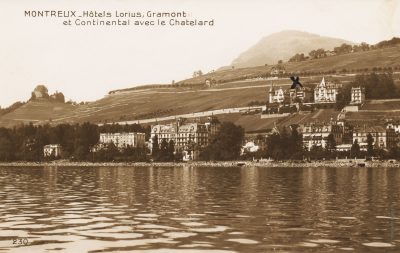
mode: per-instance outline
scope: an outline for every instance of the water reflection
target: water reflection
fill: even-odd
[[[400,209],[398,201],[400,197],[400,170],[396,168],[195,168],[187,166],[176,168],[157,168],[153,167],[133,168],[70,168],[64,167],[28,168],[0,168],[0,251],[9,252],[90,252],[128,251],[135,250],[162,252],[269,252],[273,251],[296,252],[334,252],[342,250],[360,252],[380,250],[387,252],[398,252],[400,248]],[[27,238],[28,243],[14,243],[17,238]]]

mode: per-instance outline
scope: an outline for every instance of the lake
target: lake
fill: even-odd
[[[146,252],[374,252],[400,252],[400,168],[246,168],[240,167],[220,168],[189,167],[0,167],[0,252],[127,252],[131,251]]]

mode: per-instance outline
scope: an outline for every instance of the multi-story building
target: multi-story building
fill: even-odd
[[[361,146],[366,146],[367,144],[367,138],[370,133],[373,139],[373,144],[374,148],[389,149],[395,146],[397,141],[397,134],[396,134],[394,129],[390,128],[385,128],[381,126],[370,126],[368,127],[364,126],[362,127],[356,128],[353,132],[353,143],[357,140],[358,144]]]
[[[323,123],[313,123],[302,125],[300,126],[300,130],[302,134],[303,138],[303,145],[307,150],[311,150],[313,146],[325,148],[327,147],[328,139],[328,135],[332,134],[335,140],[336,144],[341,144],[343,136],[343,126],[333,122],[327,124]]]
[[[312,98],[312,92],[309,88],[305,87],[302,88],[292,89],[289,90],[290,104],[301,102],[302,103],[306,103],[311,102]]]
[[[338,91],[337,91],[338,86],[335,84],[330,83],[326,83],[324,78],[323,78],[320,84],[315,87],[314,92],[314,103],[319,104],[332,103],[336,103],[336,98]]]
[[[116,147],[120,148],[124,148],[129,146],[132,147],[139,148],[143,148],[145,145],[145,133],[135,132],[124,132],[120,133],[100,133],[100,140],[99,138],[100,145],[108,144],[109,143],[113,143]]]
[[[153,147],[153,140],[155,136],[157,136],[159,146],[164,140],[167,142],[173,141],[175,146],[175,150],[183,151],[184,150],[204,147],[208,145],[210,141],[212,136],[215,135],[218,130],[218,122],[213,118],[209,118],[209,121],[206,123],[188,123],[184,124],[184,120],[179,118],[176,122],[165,125],[160,124],[151,126],[151,147]]]
[[[281,88],[277,89],[276,90],[272,84],[271,87],[269,91],[269,103],[272,104],[279,103],[283,103],[285,100],[285,93],[283,89]]]
[[[351,99],[350,104],[353,105],[362,105],[365,101],[365,89],[361,87],[352,87],[351,90]]]
[[[43,151],[44,157],[50,157],[52,156],[56,158],[61,156],[62,149],[60,144],[49,144],[44,146]]]
[[[400,133],[400,122],[398,121],[391,121],[393,120],[386,122],[386,124],[385,124],[387,129],[394,129],[395,133]]]

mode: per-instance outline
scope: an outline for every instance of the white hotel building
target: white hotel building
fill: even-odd
[[[99,139],[100,144],[104,144],[113,143],[116,147],[121,148],[127,147],[128,146],[138,148],[138,147],[143,148],[145,145],[145,133],[133,132],[125,133],[127,132],[123,132],[121,133],[100,133],[100,141]]]

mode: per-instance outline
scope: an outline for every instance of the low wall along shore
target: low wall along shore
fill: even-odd
[[[49,162],[20,162],[0,163],[0,167],[47,167],[51,166],[68,167],[150,167],[148,166],[157,167],[235,167],[239,166],[244,167],[301,167],[311,168],[326,167],[381,167],[400,167],[400,163],[396,161],[390,161],[376,162],[369,161],[367,162],[350,160],[346,161],[340,160],[342,161],[325,161],[315,162],[283,161],[262,161],[258,162],[254,161],[230,161],[204,162],[198,161],[185,163],[185,162],[176,163],[172,162],[136,162],[120,163],[112,162],[102,163],[80,162],[59,161]]]

